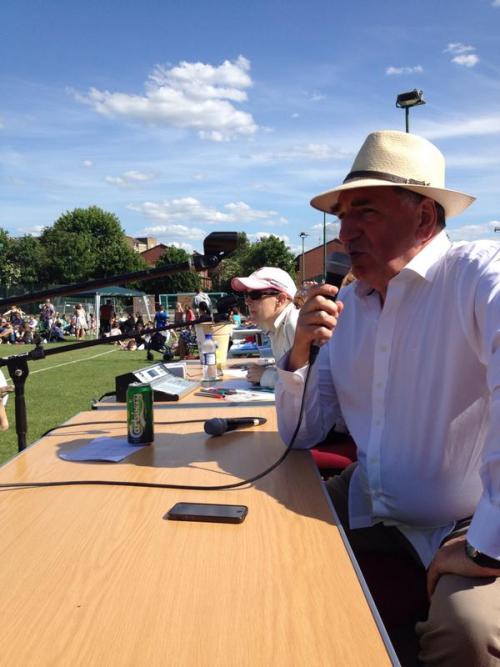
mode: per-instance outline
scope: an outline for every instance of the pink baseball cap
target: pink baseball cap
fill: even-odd
[[[249,277],[234,277],[231,282],[231,287],[236,291],[265,290],[276,290],[284,293],[292,299],[293,299],[297,290],[296,285],[288,273],[281,269],[273,267],[264,267],[254,272]]]

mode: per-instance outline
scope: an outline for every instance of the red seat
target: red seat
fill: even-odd
[[[311,453],[318,467],[322,473],[327,473],[331,474],[336,471],[342,470],[357,460],[357,449],[354,440],[347,434],[335,432],[331,432],[324,441],[320,443],[311,449]]]

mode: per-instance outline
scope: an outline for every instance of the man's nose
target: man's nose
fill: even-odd
[[[343,243],[347,243],[352,240],[359,236],[359,229],[354,216],[353,215],[345,214],[342,218],[340,225],[339,240]]]

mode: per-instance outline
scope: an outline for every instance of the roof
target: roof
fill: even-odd
[[[98,288],[92,291],[88,292],[80,292],[76,295],[81,297],[88,296],[92,296],[96,294],[106,297],[138,297],[145,296],[147,293],[129,288],[117,286],[109,286],[107,287]]]

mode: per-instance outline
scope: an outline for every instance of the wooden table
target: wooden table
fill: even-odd
[[[334,521],[329,503],[308,452],[293,452],[278,469],[251,487],[227,491],[197,491],[111,486],[82,486],[0,490],[0,664],[11,666],[203,666],[292,666],[299,665],[369,666],[391,664],[392,650],[386,648]],[[203,434],[202,423],[176,424],[172,421],[207,418],[204,406],[157,412],[155,443],[117,464],[73,463],[57,458],[58,451],[80,446],[100,435],[124,436],[125,410],[82,412],[71,423],[27,449],[0,469],[0,482],[100,479],[210,485],[228,483],[252,476],[271,464],[284,450],[277,434],[274,407],[220,406],[217,416],[263,415],[269,420],[262,427],[211,438]],[[242,525],[166,521],[163,514],[177,501],[248,504],[249,514]]]

